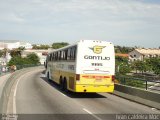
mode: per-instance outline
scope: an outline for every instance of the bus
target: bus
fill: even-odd
[[[114,85],[115,63],[115,58],[114,45],[110,42],[98,40],[81,40],[76,43],[77,44],[69,45],[68,46],[55,50],[54,50],[48,53],[46,61],[46,76],[48,80],[53,81],[58,84],[62,90],[76,92],[108,92],[112,93],[114,90]]]

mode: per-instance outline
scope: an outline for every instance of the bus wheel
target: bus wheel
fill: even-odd
[[[64,83],[62,77],[60,77],[60,82],[59,86],[60,84],[60,89],[63,90],[64,90]]]
[[[49,77],[49,71],[47,74],[47,78],[50,83],[51,81]]]
[[[64,79],[64,91],[67,92],[68,92],[67,83],[66,79],[65,81]]]

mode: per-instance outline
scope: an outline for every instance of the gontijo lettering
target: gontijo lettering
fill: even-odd
[[[99,60],[110,60],[110,57],[102,56],[92,56],[86,55],[85,54],[84,59],[88,59]]]

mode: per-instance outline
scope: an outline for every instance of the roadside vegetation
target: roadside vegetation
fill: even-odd
[[[24,49],[25,51],[25,48],[21,47],[20,48],[14,49],[9,51],[12,58],[11,59],[8,63],[8,64],[6,65],[11,66],[15,65],[18,66],[22,65],[20,66],[27,65],[36,65],[40,64],[40,60],[38,56],[34,53],[31,53],[26,56],[27,57],[22,57],[22,53]]]
[[[154,73],[156,75],[160,75],[160,58],[158,57],[152,58],[148,58],[143,61],[138,60],[130,63],[128,62],[127,58],[120,57],[116,57],[116,72],[117,74],[121,74],[125,75],[131,72],[132,71],[133,71],[138,74],[139,73],[143,75],[147,73],[145,72]]]
[[[53,43],[52,46],[53,49],[58,49],[68,45],[70,44],[66,42],[61,42],[59,43]]]
[[[14,66],[12,65],[21,66],[32,65],[36,65],[40,64],[40,60],[38,56],[34,53],[29,54],[25,57],[22,57],[22,53],[25,49],[24,47],[21,47],[11,50],[6,49],[6,48],[2,50],[0,50],[0,57],[1,57],[5,58],[7,55],[8,52],[11,56],[11,60],[8,62],[7,66]],[[53,43],[52,46],[46,45],[33,45],[33,48],[31,49],[46,49],[51,48],[56,49],[69,45],[69,43],[63,42],[56,42],[58,43]]]
[[[147,58],[142,61],[139,60],[132,62],[131,63],[127,57],[116,56],[115,58],[116,66],[115,65],[116,71],[116,82],[119,83],[130,86],[142,88],[146,88],[146,83],[148,88],[151,84],[149,84],[146,82],[151,81],[159,80],[160,78],[160,57],[155,57]],[[115,46],[115,51],[116,53],[127,54],[133,50],[135,48],[125,47]],[[153,82],[152,84],[154,84]]]
[[[47,51],[48,48],[57,49],[61,48],[70,44],[66,42],[56,42],[51,45],[38,45],[34,44],[32,49],[46,49]]]
[[[39,45],[33,44],[32,47],[33,45],[32,49],[38,49],[36,50],[41,49],[46,49],[46,50],[51,47],[48,45]]]
[[[8,64],[8,66],[17,65],[15,66],[22,65],[20,66],[25,65],[36,65],[40,64],[39,59],[39,57],[34,53],[30,53],[32,54],[28,54],[26,57],[16,56],[12,57]]]
[[[142,75],[147,73],[145,72],[148,72],[153,73],[157,75],[160,75],[160,57],[155,57],[147,58],[142,61],[138,60],[133,62],[129,62],[129,59],[126,57],[117,56],[115,57],[116,59],[116,73],[119,74],[125,75],[133,71],[135,71],[135,73],[141,73]],[[115,46],[115,52],[118,53],[127,54],[132,51],[136,48],[138,47],[127,47]]]
[[[137,47],[132,47],[118,46],[119,45],[115,46],[115,53],[121,53],[126,54],[134,50],[134,48],[135,48]]]

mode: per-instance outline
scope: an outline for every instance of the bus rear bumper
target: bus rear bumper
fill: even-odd
[[[112,93],[114,90],[114,85],[76,85],[75,93],[76,92],[108,92]]]

